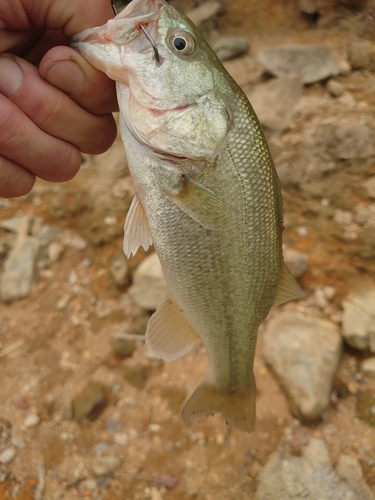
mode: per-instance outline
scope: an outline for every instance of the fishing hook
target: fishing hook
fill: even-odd
[[[115,4],[115,0],[111,0],[111,6],[113,11],[116,17],[118,14],[118,12]]]
[[[155,58],[158,63],[160,63],[160,57],[157,46],[155,42],[147,31],[141,23],[140,26],[140,27],[148,40],[152,46],[155,54]]]

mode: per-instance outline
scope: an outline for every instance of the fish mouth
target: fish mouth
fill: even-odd
[[[129,4],[117,15],[102,26],[93,28],[89,28],[73,36],[70,41],[72,44],[83,43],[114,43],[118,45],[124,45],[131,42],[136,36],[142,32],[142,27],[146,27],[151,23],[158,20],[161,10],[169,5],[165,0],[134,0]]]

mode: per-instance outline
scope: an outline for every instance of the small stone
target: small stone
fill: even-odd
[[[326,296],[325,298],[324,290],[321,288],[317,288],[314,293],[314,297],[315,303],[321,310],[323,310],[328,306],[328,302]]]
[[[369,41],[365,40],[361,41],[356,40],[351,43],[349,50],[349,60],[351,65],[353,69],[373,69],[375,61],[375,48],[373,44]]]
[[[329,455],[329,451],[327,445],[323,440],[316,438],[311,438],[310,441],[303,451],[303,456],[310,459],[310,460],[324,464],[331,464],[331,460]]]
[[[27,416],[24,421],[24,423],[25,427],[29,428],[37,426],[40,422],[41,421],[40,416],[34,413],[32,413],[28,415]]]
[[[118,220],[115,216],[111,215],[104,217],[103,221],[105,225],[110,225],[108,226],[116,225],[118,221]]]
[[[99,384],[95,383],[89,383],[86,387],[82,392],[82,393],[75,397],[72,401],[73,417],[75,421],[80,421],[92,415],[93,416],[94,411],[102,409],[106,403],[103,386]]]
[[[57,300],[55,306],[58,311],[61,311],[66,309],[69,303],[70,299],[68,296],[64,296]]]
[[[335,80],[330,79],[327,83],[326,87],[330,95],[334,97],[339,97],[344,93],[345,89],[345,87],[339,82]]]
[[[2,301],[11,302],[26,297],[30,292],[34,277],[35,264],[40,244],[38,238],[31,236],[18,236],[15,244],[13,248],[10,252],[5,262],[0,285]]]
[[[361,362],[360,369],[363,374],[368,376],[371,377],[375,377],[375,357],[371,357]]]
[[[372,176],[372,177],[365,181],[364,184],[365,187],[368,193],[368,196],[371,198],[375,199],[375,176]]]
[[[150,424],[148,427],[149,432],[152,434],[158,434],[160,432],[161,428],[162,427],[158,424]]]
[[[360,350],[369,350],[375,353],[375,315],[374,311],[375,297],[375,284],[368,282],[353,290],[343,302],[342,332],[345,341],[351,346]]]
[[[150,500],[163,500],[163,498],[164,498],[159,490],[155,487],[151,487],[150,490]]]
[[[124,359],[131,357],[136,348],[135,343],[124,339],[118,338],[114,338],[111,343],[112,345],[112,349],[115,355]]]
[[[64,246],[61,244],[57,242],[53,242],[49,245],[48,250],[48,256],[51,262],[55,263],[59,261],[64,251]]]
[[[319,4],[318,0],[299,0],[299,5],[300,11],[306,14],[312,15],[318,13],[319,11]]]
[[[122,287],[128,283],[128,271],[129,267],[128,265],[128,261],[122,252],[117,254],[113,258],[110,263],[109,270],[117,286]]]
[[[10,448],[7,448],[0,453],[0,463],[4,464],[4,465],[8,464],[13,461],[17,454],[17,452],[16,448],[12,447],[8,447]]]
[[[134,272],[133,281],[133,285],[129,288],[129,293],[134,302],[141,307],[148,310],[156,310],[166,295],[167,291],[167,288],[161,267],[159,259],[156,253],[153,253],[142,262]]]
[[[306,271],[308,267],[309,262],[308,255],[304,253],[294,249],[290,248],[286,248],[283,252],[284,254],[284,258],[285,262],[291,273],[294,278],[298,278],[302,276]]]
[[[109,444],[105,442],[98,442],[100,443],[96,443],[92,448],[94,452],[101,452],[106,450],[109,446]]]
[[[91,469],[95,476],[99,477],[100,476],[110,475],[114,472],[120,467],[122,463],[122,459],[117,456],[107,455],[109,456],[96,457],[92,458],[90,464]]]

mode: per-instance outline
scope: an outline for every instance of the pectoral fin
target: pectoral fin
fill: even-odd
[[[240,215],[238,211],[222,200],[210,190],[203,186],[189,179],[184,179],[184,187],[179,194],[168,193],[169,196],[177,206],[202,226],[207,229],[218,230],[222,230],[229,229],[238,222]]]
[[[146,333],[146,343],[149,350],[156,357],[166,360],[173,360],[185,354],[191,350],[198,336],[184,318],[179,308],[171,298],[167,297],[162,303],[151,317],[149,321]]]
[[[146,251],[152,243],[152,238],[146,214],[136,194],[133,199],[125,221],[124,232],[123,250],[128,259],[132,254],[135,255],[141,245]]]
[[[285,263],[283,263],[281,278],[279,284],[278,290],[274,301],[273,306],[276,306],[295,299],[303,297],[305,295],[303,291],[299,285],[294,279]]]

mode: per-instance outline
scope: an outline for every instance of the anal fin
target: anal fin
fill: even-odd
[[[162,303],[151,317],[148,324],[146,334],[146,344],[151,354],[159,358],[166,360],[173,360],[185,354],[191,350],[198,337],[197,334],[187,322],[183,316],[179,308],[171,298],[167,297]]]
[[[284,303],[293,300],[303,297],[305,295],[303,291],[291,274],[284,261],[282,268],[281,277],[275,299],[274,300],[273,307]]]
[[[152,243],[152,238],[146,214],[136,194],[133,199],[125,221],[124,232],[123,250],[128,259],[132,254],[135,255],[141,245],[146,251]]]

